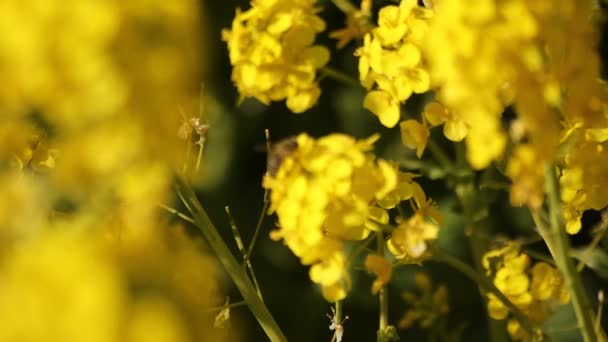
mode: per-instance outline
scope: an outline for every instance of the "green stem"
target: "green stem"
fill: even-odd
[[[332,78],[345,84],[351,86],[359,87],[361,86],[358,80],[340,71],[328,66],[326,66],[320,69],[320,73],[324,76]]]
[[[454,164],[443,150],[433,139],[428,139],[427,146],[435,159],[444,169],[449,171],[454,169]]]
[[[379,321],[379,331],[385,331],[388,326],[388,289],[386,284],[379,290],[379,304],[380,308]],[[384,238],[383,233],[380,231],[376,232],[377,240],[377,252],[379,256],[384,257]]]
[[[162,204],[159,204],[160,207],[174,215],[175,215],[183,220],[194,224],[194,220],[188,216],[173,208],[168,206],[161,203]]]
[[[443,262],[464,274],[472,280],[477,283],[480,288],[485,292],[494,294],[511,312],[519,322],[524,329],[532,336],[537,336],[541,330],[516,306],[491,282],[485,276],[481,275],[470,266],[453,256],[437,248],[432,249],[433,259]]]
[[[475,221],[475,208],[474,201],[478,193],[475,188],[475,182],[472,180],[457,185],[456,189],[456,193],[462,205],[465,219],[465,233],[468,238],[469,244],[474,265],[477,274],[483,274],[483,267],[481,263],[483,255],[485,243],[479,233],[479,227]],[[488,326],[492,342],[506,341],[504,329],[500,323],[490,318],[487,306],[488,302],[480,288],[483,300],[485,304],[485,309],[488,314]]]
[[[605,209],[600,222],[592,231],[596,233],[595,234],[593,239],[591,243],[587,246],[585,250],[581,255],[580,261],[577,266],[577,271],[579,272],[583,270],[585,265],[584,260],[588,260],[587,259],[593,251],[598,245],[608,231],[608,213]]]
[[[250,261],[247,257],[243,241],[237,226],[228,206],[226,206],[225,209],[234,238],[240,253],[242,255],[245,266],[249,272],[252,281],[255,287],[256,291],[262,300],[263,302],[263,297],[254,271],[252,265]]]
[[[347,0],[332,0],[332,1],[336,7],[337,7],[343,12],[347,15],[351,15],[358,11],[358,8],[356,7]]]
[[[593,326],[593,310],[590,305],[584,289],[580,275],[576,270],[574,263],[569,257],[569,242],[564,228],[562,224],[559,189],[559,185],[555,169],[552,165],[547,165],[545,171],[547,198],[549,209],[549,218],[550,228],[554,241],[554,245],[551,249],[557,265],[564,276],[566,285],[569,290],[574,310],[585,342],[593,342],[597,341],[597,335]]]
[[[255,229],[254,234],[246,252],[245,257],[245,261],[249,261],[257,240],[259,236],[263,222],[268,210],[269,206],[269,190],[265,189],[263,200],[263,206],[256,225]]]
[[[267,308],[258,295],[245,270],[234,257],[224,242],[191,188],[182,177],[177,177],[176,182],[176,191],[183,203],[192,215],[197,227],[201,232],[238,289],[248,306],[271,341],[287,341],[287,339]]]
[[[211,312],[220,311],[226,308],[234,308],[242,306],[246,306],[248,304],[244,301],[241,301],[237,302],[231,303],[213,308],[205,309],[205,312]]]

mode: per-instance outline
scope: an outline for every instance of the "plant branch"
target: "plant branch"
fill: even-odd
[[[287,339],[267,308],[258,295],[246,272],[236,260],[224,242],[191,188],[184,179],[178,176],[176,180],[176,192],[186,207],[192,215],[196,225],[203,235],[238,289],[248,306],[269,338],[273,342],[280,342],[287,341]]]
[[[433,259],[443,262],[464,274],[479,285],[480,288],[487,293],[492,293],[506,306],[519,322],[524,329],[532,336],[537,336],[541,331],[539,327],[535,324],[516,306],[488,279],[474,270],[472,267],[453,256],[445,252],[438,248],[432,248]]]
[[[547,194],[547,198],[549,209],[549,221],[551,234],[554,240],[546,243],[554,245],[551,251],[558,267],[565,279],[566,285],[569,291],[573,307],[580,327],[581,333],[585,342],[593,342],[597,341],[597,335],[593,326],[593,310],[590,305],[584,289],[580,275],[576,270],[574,263],[569,257],[569,242],[564,228],[562,224],[560,200],[558,179],[554,168],[552,164],[545,166],[545,177]]]
[[[329,66],[326,66],[322,68],[321,67],[320,72],[323,77],[329,77],[341,82],[347,85],[351,86],[360,87],[360,83],[354,78],[340,71]]]

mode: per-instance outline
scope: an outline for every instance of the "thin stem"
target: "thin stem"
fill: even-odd
[[[329,77],[341,82],[347,85],[352,86],[359,87],[361,86],[358,80],[338,70],[328,66],[326,66],[320,69],[320,73],[325,77]]]
[[[245,249],[242,238],[232,215],[228,206],[226,206],[225,209],[233,235],[240,253],[242,255],[245,266],[249,272],[251,278],[258,294],[263,301],[262,294],[250,260],[247,257]]]
[[[234,308],[244,306],[245,306],[248,304],[244,301],[238,301],[240,302],[236,302],[227,304],[220,306],[207,309],[205,309],[205,312],[213,312],[222,310],[226,308]]]
[[[479,287],[485,291],[493,294],[507,307],[519,322],[524,329],[532,336],[537,336],[541,330],[516,306],[490,281],[485,277],[476,272],[472,267],[453,256],[437,248],[432,249],[433,259],[443,262],[464,274],[472,280],[477,283]]]
[[[279,342],[287,341],[287,339],[274,319],[268,309],[258,295],[246,272],[236,260],[224,242],[191,188],[182,177],[177,177],[176,182],[176,192],[186,207],[191,213],[197,226],[201,232],[238,289],[250,309],[269,338],[273,342]]]
[[[379,322],[379,331],[385,331],[388,326],[388,289],[386,284],[382,286],[379,292],[379,303],[380,307]],[[377,240],[377,252],[379,256],[384,257],[384,246],[385,242],[384,239],[383,232],[379,231],[380,232],[376,232]]]
[[[454,164],[443,150],[433,139],[428,139],[427,146],[435,159],[444,169],[449,170],[454,170]]]
[[[265,189],[264,194],[263,206],[260,214],[255,228],[254,234],[245,255],[245,261],[249,261],[257,240],[259,236],[264,218],[269,208],[268,189]]]
[[[590,305],[584,290],[580,276],[575,267],[574,263],[569,257],[569,242],[564,228],[561,222],[561,211],[558,179],[553,165],[547,165],[545,168],[545,176],[547,195],[547,199],[549,207],[549,221],[552,234],[555,239],[554,257],[557,265],[565,278],[566,286],[569,290],[574,310],[585,342],[597,341],[597,335],[593,326],[593,310]]]
[[[479,232],[479,227],[475,221],[474,215],[474,201],[478,193],[475,188],[475,184],[472,180],[470,181],[458,184],[455,191],[462,205],[465,219],[465,234],[467,235],[475,269],[478,274],[482,274],[483,268],[481,262],[483,255],[483,251],[485,244],[482,237]],[[479,289],[486,307],[486,311],[488,315],[487,319],[491,340],[495,342],[506,340],[504,329],[494,320],[489,317],[488,300],[483,294],[481,287]],[[464,157],[464,153],[460,156]]]
[[[190,217],[173,208],[168,206],[161,203],[159,206],[172,214],[177,216],[182,219],[190,223],[193,223],[194,225],[194,220]]]
[[[592,241],[586,248],[581,255],[580,260],[577,266],[577,271],[579,272],[583,270],[585,265],[584,261],[589,257],[591,252],[596,248],[599,243],[603,238],[608,230],[608,211],[605,210],[603,214],[602,213],[602,218],[599,224],[593,230],[595,233],[594,237]]]
[[[270,202],[269,197],[269,190],[265,188],[263,198],[263,206],[259,216],[257,222],[252,239],[248,247],[247,252],[245,256],[245,260],[250,260],[256,242],[259,236],[263,222],[268,210]],[[270,139],[270,134],[268,129],[265,129],[266,146],[267,158],[267,166],[268,164],[268,160],[270,157],[271,146]],[[265,177],[268,176],[268,171],[266,171]]]
[[[347,0],[332,0],[332,3],[347,15],[351,15],[358,11],[358,8],[356,7]]]
[[[205,142],[206,139],[205,138],[201,136],[198,142],[199,147],[196,164],[195,167],[195,172],[197,172],[198,173],[200,169],[200,165],[202,160],[202,156]]]
[[[367,248],[371,242],[375,239],[376,235],[371,235],[365,240],[364,240],[360,243],[354,248],[353,249],[347,258],[346,264],[345,268],[348,269],[356,257]]]

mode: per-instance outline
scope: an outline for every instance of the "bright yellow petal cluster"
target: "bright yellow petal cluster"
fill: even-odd
[[[270,212],[277,212],[280,229],[272,233],[274,239],[282,239],[301,260],[303,264],[311,265],[310,276],[313,281],[321,285],[326,299],[330,301],[340,300],[345,297],[349,286],[349,278],[345,266],[345,259],[342,253],[343,241],[365,239],[376,226],[375,220],[388,222],[388,215],[375,205],[376,201],[382,199],[396,189],[398,174],[394,167],[382,160],[376,160],[371,152],[372,146],[377,137],[359,141],[345,135],[335,134],[316,139],[302,133],[296,139],[297,147],[288,157],[284,159],[276,173],[265,178],[264,186],[271,190],[270,198],[271,202]]]
[[[237,10],[231,29],[222,31],[223,39],[227,42],[233,67],[232,78],[242,98],[253,97],[266,104],[286,99],[287,106],[293,113],[302,113],[315,105],[320,94],[320,89],[316,81],[316,72],[329,61],[329,52],[327,48],[314,44],[315,35],[325,29],[325,23],[316,13],[315,0],[257,0],[252,2],[252,8],[244,12]]]
[[[504,295],[534,322],[540,324],[548,318],[558,304],[566,304],[569,300],[569,294],[563,278],[556,268],[544,262],[537,262],[531,267],[532,263],[527,254],[520,253],[518,245],[509,244],[502,248],[491,250],[484,255],[482,262],[487,274],[493,276],[493,283]],[[510,310],[495,296],[489,293],[488,309],[490,316],[495,319],[504,319],[508,317]],[[516,340],[529,340],[530,336],[519,324],[518,320],[510,319],[508,323],[508,330],[512,338]]]
[[[412,205],[415,209],[415,214],[406,219],[400,218],[398,221],[398,225],[387,242],[387,246],[390,252],[398,259],[411,260],[418,260],[426,255],[428,250],[428,243],[436,239],[439,233],[439,226],[442,222],[442,217],[435,205],[432,201],[426,199],[424,192],[417,185],[416,192],[412,193],[411,201]]]
[[[364,100],[363,106],[376,115],[384,126],[393,127],[400,121],[400,105],[414,93],[422,93],[430,90],[430,78],[423,61],[420,49],[421,43],[425,36],[428,28],[427,22],[432,15],[432,11],[418,6],[416,0],[402,0],[399,6],[390,5],[381,9],[378,16],[378,27],[364,37],[364,45],[355,52],[359,58],[359,75],[361,83],[369,91]]]
[[[501,157],[506,143],[506,138],[501,128],[500,118],[504,107],[503,94],[508,87],[520,65],[526,63],[529,49],[535,50],[527,44],[537,33],[536,23],[524,0],[513,0],[503,1],[489,0],[479,1],[441,0],[434,7],[436,16],[432,20],[425,47],[425,55],[428,59],[432,78],[440,88],[439,101],[459,116],[459,125],[468,127],[468,133],[460,129],[456,137],[467,134],[468,159],[472,166],[478,169],[486,167],[491,161]]]

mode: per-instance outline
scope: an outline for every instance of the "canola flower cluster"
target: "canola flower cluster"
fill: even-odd
[[[400,104],[404,102],[414,93],[424,93],[430,89],[430,77],[422,56],[421,47],[428,29],[428,21],[432,16],[432,11],[418,6],[416,0],[404,0],[397,6],[385,6],[378,13],[378,26],[364,37],[363,46],[354,53],[359,56],[359,77],[362,84],[369,92],[365,96],[363,106],[368,109],[377,116],[382,124],[388,127],[394,127],[400,120]]]
[[[371,152],[376,136],[360,141],[342,134],[334,134],[316,139],[302,133],[296,139],[296,148],[284,158],[275,174],[268,174],[263,185],[270,190],[270,213],[277,212],[279,228],[270,235],[274,240],[282,239],[303,263],[310,266],[310,279],[322,287],[324,297],[329,301],[344,299],[350,287],[350,279],[344,254],[344,242],[363,240],[389,222],[388,210],[405,200],[416,200],[424,209],[433,205],[427,200],[421,187],[411,179],[413,175],[399,172],[396,167],[381,159],[376,159]],[[421,258],[426,250],[426,241],[437,238],[438,226],[425,220],[425,210],[419,209],[413,217],[402,224],[387,244],[397,258]],[[366,260],[366,268],[379,277],[372,290],[375,294],[390,278],[390,263],[385,262],[382,256]]]
[[[516,110],[517,117],[511,124],[509,135],[514,146],[505,172],[513,181],[510,194],[512,205],[526,205],[535,210],[540,208],[544,200],[544,171],[539,165],[557,163],[562,191],[561,196],[567,232],[573,235],[580,230],[582,211],[589,209],[599,210],[608,205],[608,197],[598,190],[607,184],[605,164],[608,159],[605,149],[608,116],[605,84],[599,80],[600,73],[595,16],[592,1],[561,1],[556,4],[547,2],[505,1],[444,1],[437,1],[434,20],[428,35],[429,66],[433,82],[438,85],[438,100],[469,129],[466,135],[469,161],[474,168],[485,168],[490,161],[502,158],[507,136],[501,126],[501,114],[509,104]],[[448,134],[446,125],[446,137],[457,141]]]
[[[556,268],[545,262],[537,262],[532,265],[532,261],[527,254],[520,252],[519,247],[514,244],[509,244],[502,248],[491,250],[483,256],[482,262],[488,276],[492,275],[494,285],[533,322],[542,323],[552,314],[557,305],[568,303],[570,299],[568,289],[562,276]],[[488,310],[490,317],[500,320],[509,317],[509,309],[495,295],[489,294]],[[533,337],[521,327],[520,322],[515,319],[509,319],[507,329],[513,340],[531,340]]]
[[[220,305],[223,301],[214,263],[203,251],[202,246],[160,212],[159,203],[169,202],[173,170],[184,161],[178,152],[186,147],[177,137],[180,105],[188,111],[198,101],[199,81],[194,77],[200,70],[200,57],[196,41],[199,19],[196,1],[167,2],[159,1],[131,2],[88,0],[63,2],[36,0],[27,2],[5,0],[0,6],[0,68],[5,84],[0,93],[0,315],[2,322],[0,341],[149,341],[176,342],[231,339],[225,332],[213,329],[213,316],[200,309]]]
[[[223,39],[227,42],[230,53],[230,61],[233,66],[232,78],[242,97],[254,97],[265,104],[286,99],[286,106],[294,113],[304,112],[316,104],[321,92],[316,80],[317,70],[329,62],[329,49],[319,45],[313,45],[316,34],[325,30],[325,23],[318,15],[314,0],[254,0],[249,10],[242,12],[238,9],[230,30],[226,29],[222,33]]]

